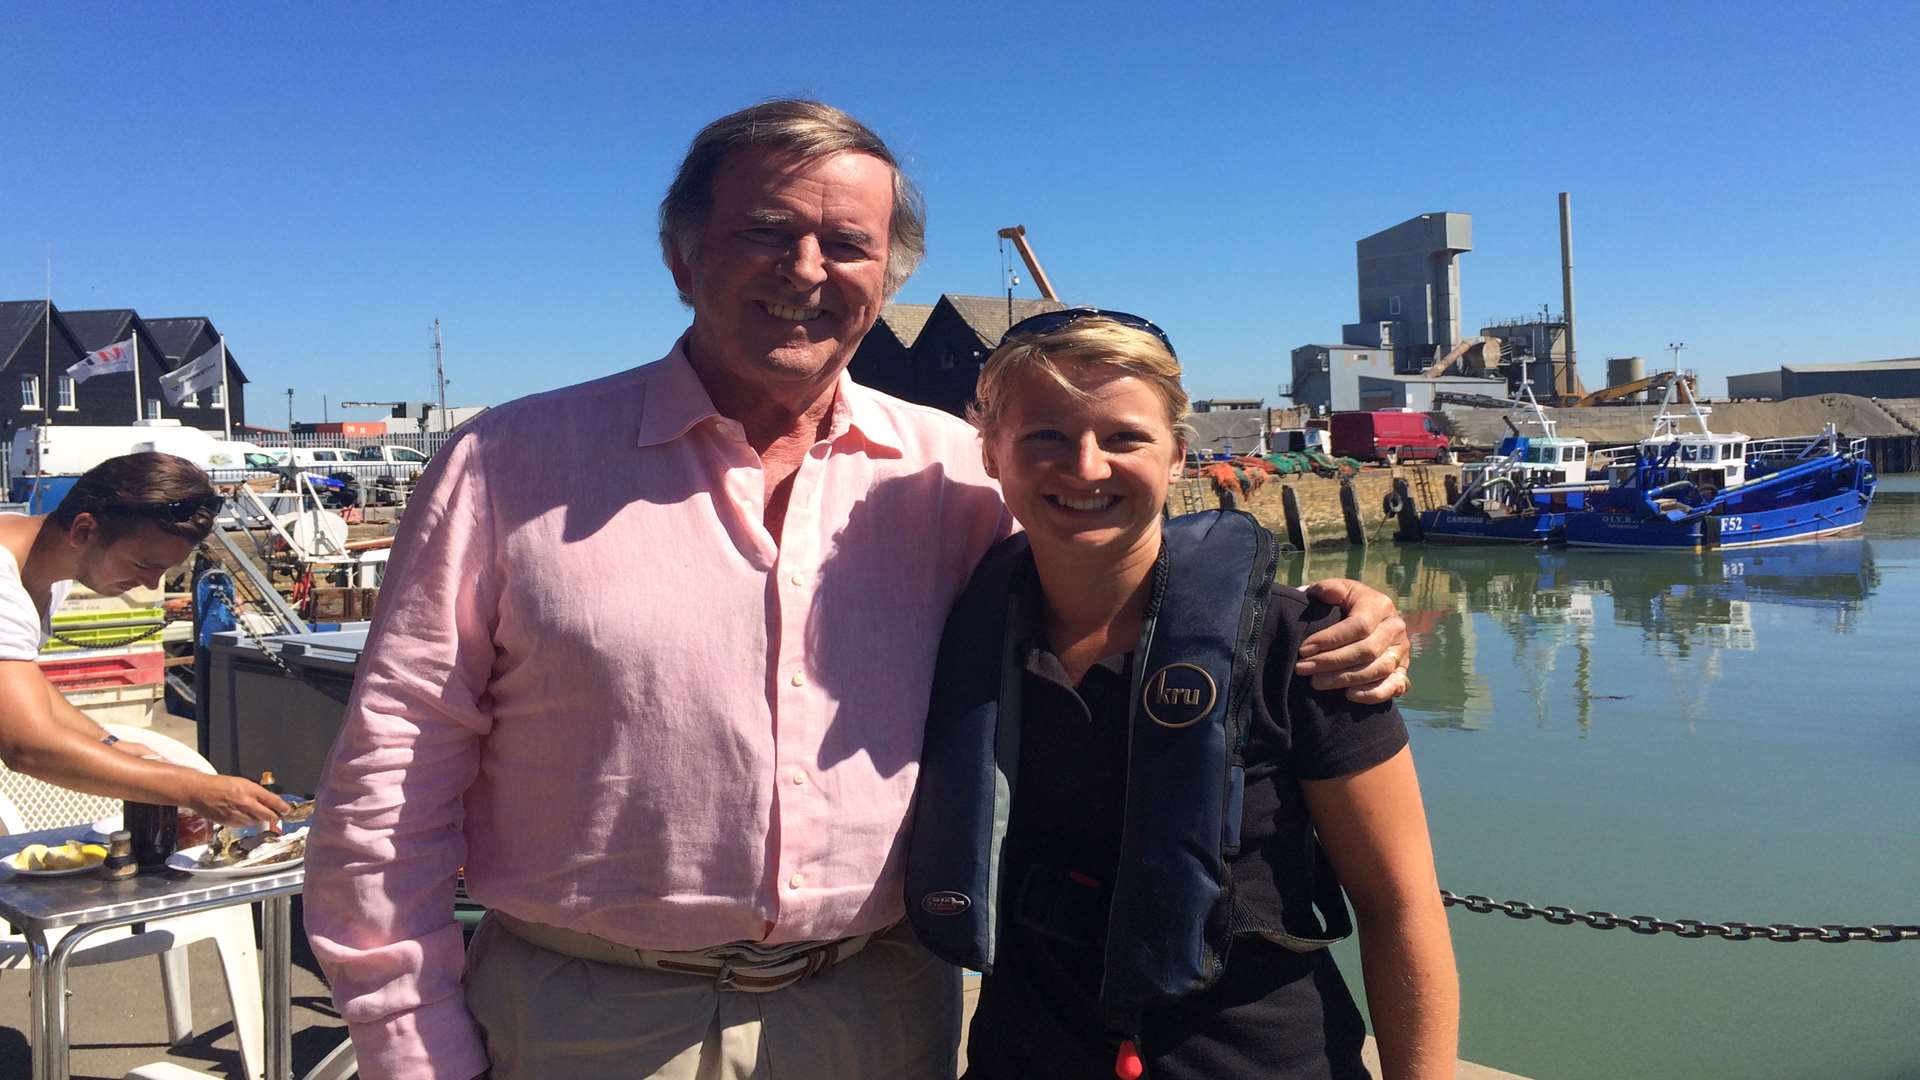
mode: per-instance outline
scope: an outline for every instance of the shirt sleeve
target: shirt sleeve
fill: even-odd
[[[468,1080],[488,1067],[488,1057],[462,995],[463,937],[452,911],[457,870],[465,860],[462,799],[477,775],[481,738],[492,726],[486,698],[494,657],[498,573],[478,435],[470,430],[451,442],[422,476],[399,529],[356,687],[322,781],[307,863],[304,921],[355,1045],[361,1076]]]
[[[42,642],[41,619],[24,585],[17,567],[11,558],[0,554],[0,660],[37,660]]]
[[[1266,676],[1268,689],[1285,685],[1284,716],[1289,729],[1294,772],[1301,780],[1325,780],[1358,773],[1390,759],[1409,743],[1403,719],[1392,702],[1372,705],[1354,703],[1340,690],[1323,691],[1314,689],[1309,678],[1292,675],[1298,642],[1338,620],[1340,611],[1313,601],[1295,625],[1282,632],[1291,634],[1295,647],[1272,649]]]

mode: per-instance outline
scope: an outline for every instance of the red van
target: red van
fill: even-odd
[[[1452,453],[1448,438],[1434,429],[1427,415],[1422,412],[1384,411],[1335,413],[1330,419],[1331,454],[1366,461],[1381,461],[1392,464],[1405,460],[1434,460],[1444,464],[1452,461]]]

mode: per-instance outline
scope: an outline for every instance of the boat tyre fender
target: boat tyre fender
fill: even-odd
[[[1697,493],[1702,505],[1712,502],[1717,496],[1718,490],[1714,485],[1707,484],[1701,485],[1697,488]]]
[[[1450,447],[1441,447],[1437,453],[1436,462],[1442,465],[1449,465],[1453,463],[1453,453]]]
[[[1390,517],[1397,517],[1405,507],[1405,502],[1402,496],[1397,492],[1390,492],[1385,495],[1382,505],[1385,514]]]

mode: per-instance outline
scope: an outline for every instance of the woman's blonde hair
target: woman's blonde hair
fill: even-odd
[[[1042,375],[1081,400],[1089,395],[1071,380],[1066,367],[1110,373],[1114,377],[1133,376],[1147,383],[1165,405],[1168,422],[1177,440],[1190,443],[1194,432],[1187,422],[1191,405],[1180,380],[1182,369],[1170,348],[1155,334],[1091,313],[1044,333],[1009,335],[986,360],[976,384],[975,400],[967,406],[966,418],[989,440],[997,430],[1010,403],[1008,397],[1017,376],[1026,371]]]

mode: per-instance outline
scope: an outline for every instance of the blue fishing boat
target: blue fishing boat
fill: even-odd
[[[1743,433],[1714,433],[1705,422],[1709,411],[1689,397],[1690,414],[1677,418],[1663,405],[1653,436],[1639,444],[1634,459],[1615,466],[1610,487],[1587,498],[1585,511],[1568,515],[1563,525],[1565,542],[1572,546],[1699,550],[1795,542],[1860,530],[1878,481],[1866,457],[1866,440],[1842,438],[1830,424],[1820,435],[1753,442]],[[1698,430],[1685,430],[1685,420],[1692,420]]]
[[[1530,382],[1522,382],[1521,395],[1513,401],[1518,418],[1506,418],[1513,434],[1502,442],[1497,452],[1482,461],[1463,466],[1461,495],[1449,505],[1420,513],[1421,537],[1432,542],[1541,544],[1560,541],[1567,512],[1584,508],[1588,488],[1589,448],[1585,439],[1557,435],[1555,423],[1532,394]]]

